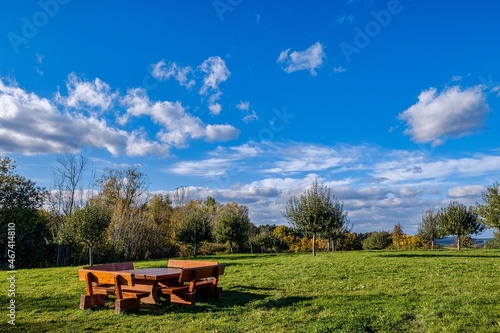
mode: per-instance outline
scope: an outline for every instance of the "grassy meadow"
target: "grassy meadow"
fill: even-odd
[[[224,290],[222,300],[200,300],[193,310],[167,304],[157,305],[141,304],[141,311],[115,315],[110,301],[108,308],[79,311],[79,300],[84,288],[83,283],[78,280],[77,267],[19,270],[16,275],[16,326],[8,325],[8,271],[4,271],[0,282],[2,311],[0,331],[23,332],[269,332],[500,332],[500,250],[469,250],[458,252],[450,250],[430,251],[367,251],[320,253],[314,258],[309,253],[266,255],[226,255],[206,257],[202,259],[217,260],[227,265],[225,275],[221,277],[220,284]],[[166,260],[136,262],[136,268],[168,266]]]

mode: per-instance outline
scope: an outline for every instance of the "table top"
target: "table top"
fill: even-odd
[[[158,281],[173,278],[177,278],[180,276],[182,269],[174,268],[142,268],[144,269],[123,270],[123,272],[133,273],[136,280],[137,279],[150,280],[154,280]]]

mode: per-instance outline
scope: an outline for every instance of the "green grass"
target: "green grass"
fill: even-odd
[[[108,308],[79,311],[79,299],[84,287],[77,274],[78,267],[20,270],[16,273],[16,327],[7,324],[8,286],[6,278],[1,279],[0,286],[3,291],[0,300],[2,305],[0,331],[9,328],[13,332],[241,332],[494,332],[500,332],[500,250],[470,250],[460,252],[441,250],[437,251],[392,251],[319,253],[317,257],[305,254],[253,255],[229,255],[208,257],[226,264],[226,271],[220,282],[224,290],[223,299],[198,301],[194,310],[165,304],[159,305],[142,304],[140,312],[115,315],[110,301]],[[166,267],[167,260],[137,262],[135,267]],[[1,272],[5,277],[10,272]]]

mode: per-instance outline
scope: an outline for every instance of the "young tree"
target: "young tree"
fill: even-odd
[[[202,206],[200,201],[189,201],[184,208],[180,229],[177,232],[177,239],[181,242],[189,244],[193,247],[193,256],[196,257],[200,245],[205,241],[210,241],[212,238],[211,217],[206,210]]]
[[[479,222],[477,214],[473,211],[472,207],[468,209],[465,205],[455,202],[451,202],[447,208],[442,208],[440,212],[437,215],[438,224],[442,228],[444,235],[453,235],[457,236],[457,250],[460,251],[460,237],[472,234],[477,234],[481,232],[485,229],[485,226]]]
[[[477,203],[476,206],[477,212],[484,224],[491,228],[495,228],[500,231],[500,186],[498,182],[496,182],[487,188],[487,192],[483,194],[482,199],[483,197],[484,204]]]
[[[233,246],[235,243],[240,245],[244,243],[248,240],[248,236],[250,221],[248,215],[248,208],[243,205],[239,205],[235,202],[232,202],[221,207],[216,214],[214,219],[216,239],[221,243],[229,242],[230,250],[233,254]]]
[[[424,240],[431,244],[431,248],[433,251],[434,247],[436,238],[441,237],[442,231],[438,224],[437,215],[433,209],[431,209],[422,212],[422,221],[418,229],[418,235]]]
[[[292,225],[302,231],[308,236],[312,236],[312,255],[316,256],[316,249],[315,245],[317,235],[321,233],[331,232],[338,227],[336,217],[338,212],[335,205],[337,203],[336,198],[331,196],[330,189],[322,184],[318,185],[317,178],[310,188],[304,190],[303,194],[299,197],[294,196],[289,199],[282,214]]]
[[[93,250],[95,245],[99,242],[104,242],[106,237],[105,231],[109,224],[111,219],[109,210],[91,201],[84,207],[76,209],[69,217],[69,224],[72,231],[71,233],[76,241],[81,243],[87,246],[89,251],[89,265],[93,266]]]
[[[394,247],[398,250],[402,249],[401,248],[401,241],[403,238],[404,234],[403,229],[400,223],[398,222],[399,223],[395,224],[391,233],[392,242]]]

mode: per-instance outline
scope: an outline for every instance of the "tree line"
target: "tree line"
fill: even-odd
[[[250,221],[248,207],[234,202],[223,204],[209,196],[203,200],[192,200],[186,187],[178,187],[171,195],[149,193],[147,176],[136,167],[105,170],[99,178],[92,176],[89,185],[82,184],[89,163],[84,155],[69,154],[57,159],[54,168],[54,188],[49,192],[17,173],[15,162],[7,157],[0,157],[0,224],[3,235],[7,235],[7,226],[15,225],[16,267],[40,267],[74,265],[186,255],[243,252],[255,253],[293,251],[324,251],[374,249],[402,249],[435,248],[435,239],[448,235],[457,235],[457,249],[470,241],[470,234],[481,232],[487,227],[500,228],[500,192],[498,182],[492,185],[483,196],[483,203],[470,208],[455,202],[437,212],[431,209],[423,213],[418,233],[414,236],[405,235],[399,222],[391,232],[354,233],[342,201],[332,194],[330,189],[316,180],[299,196],[292,196],[286,204],[282,215],[291,225],[265,225],[257,226]],[[7,239],[1,237],[3,257],[7,259]],[[495,239],[500,238],[496,232]]]

